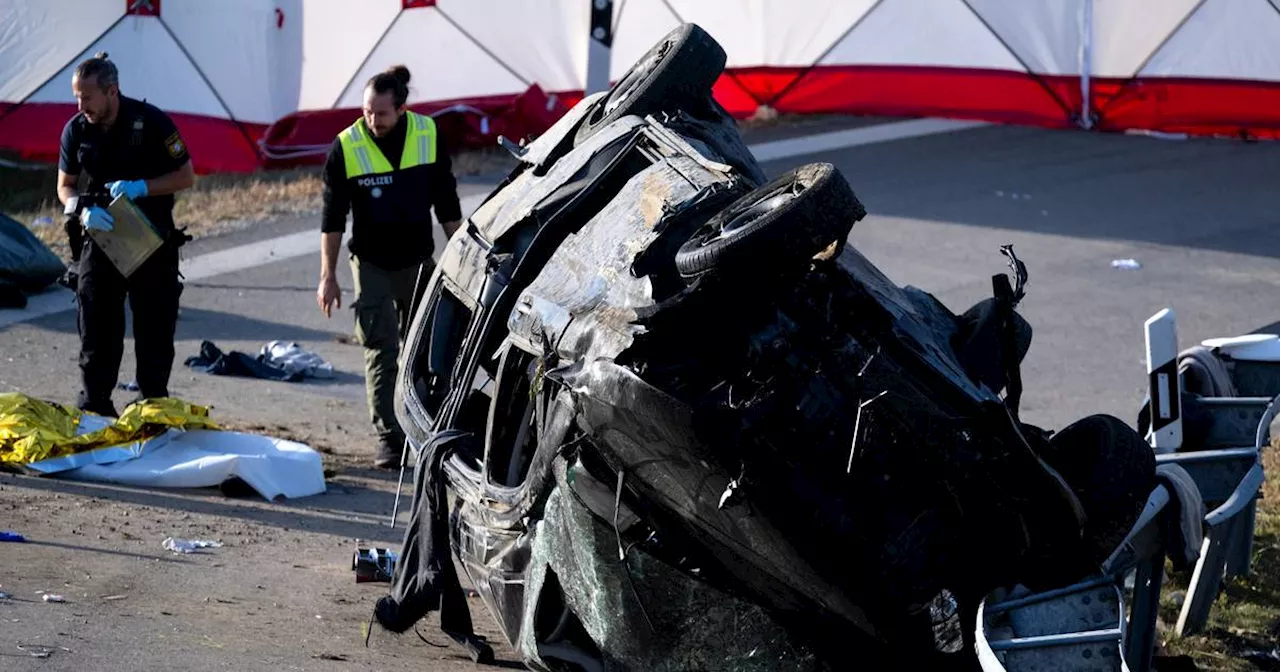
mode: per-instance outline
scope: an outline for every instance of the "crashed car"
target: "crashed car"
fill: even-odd
[[[450,240],[415,309],[398,386],[396,407],[416,457],[412,514],[391,592],[374,609],[382,628],[403,633],[431,611],[440,611],[440,627],[480,660],[492,658],[490,646],[475,634],[460,580],[464,574],[526,664],[535,669],[820,669],[920,662],[932,670],[971,662],[972,612],[983,595],[999,585],[1055,586],[1085,575],[1106,557],[1135,520],[1151,488],[1154,468],[1126,441],[1061,443],[1018,419],[1019,363],[1030,345],[1031,329],[1015,310],[1027,278],[1025,267],[1007,247],[1013,277],[994,275],[993,295],[958,316],[924,291],[896,286],[845,240],[866,211],[835,166],[816,162],[768,179],[710,92],[725,64],[724,50],[700,27],[687,23],[663,38],[609,91],[587,97],[538,140],[512,149],[521,163]]]

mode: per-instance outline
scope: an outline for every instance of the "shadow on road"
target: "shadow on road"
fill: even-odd
[[[297,286],[271,285],[273,286],[196,282],[188,282],[183,284],[188,288],[228,290],[249,291],[286,292],[312,293],[316,291],[315,286]]]
[[[1073,237],[1167,245],[1280,258],[1280,218],[1273,204],[1274,179],[1280,172],[1280,144],[1216,139],[1167,140],[1111,134],[1005,126],[996,126],[833,151],[767,164],[770,175],[807,161],[830,161],[839,168],[872,214]]]
[[[133,553],[89,546],[48,541],[28,537],[26,543],[31,545],[51,547],[80,552],[90,552],[138,559],[164,562],[169,563],[185,564],[189,562],[181,557],[165,556],[150,554]]]
[[[177,340],[239,341],[266,342],[272,340],[295,341],[330,341],[336,336],[334,332],[313,329],[283,322],[275,322],[239,314],[184,307],[177,325]]]
[[[328,492],[312,497],[268,503],[260,498],[227,498],[209,489],[181,490],[181,495],[114,485],[69,481],[43,477],[0,475],[0,484],[34,490],[77,496],[98,498],[126,504],[164,508],[183,512],[234,518],[263,525],[360,539],[378,543],[397,544],[402,540],[404,528],[402,524],[393,529],[387,524],[395,494],[340,481],[333,484]],[[408,503],[402,499],[402,511]]]

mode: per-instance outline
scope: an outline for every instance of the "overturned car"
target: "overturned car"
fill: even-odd
[[[451,239],[421,296],[404,352],[397,400],[400,420],[417,455],[413,512],[391,593],[374,612],[382,627],[401,633],[437,609],[441,627],[481,660],[492,653],[474,633],[458,570],[467,577],[527,665],[536,669],[880,669],[881,661],[925,664],[929,670],[971,664],[972,615],[981,596],[1000,585],[1055,586],[1094,570],[1130,528],[1152,486],[1154,465],[1139,436],[1102,416],[1082,421],[1100,431],[1044,432],[1017,419],[1018,365],[1030,345],[1031,327],[1015,312],[1026,278],[1025,266],[1006,248],[1013,276],[994,275],[994,295],[957,316],[924,291],[896,286],[845,241],[866,210],[831,164],[807,164],[769,180],[709,92],[726,63],[723,49],[696,25],[686,24],[661,40],[611,90],[586,98],[542,137],[513,151],[521,163]]]

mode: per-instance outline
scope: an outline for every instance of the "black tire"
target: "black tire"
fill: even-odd
[[[723,71],[727,60],[726,51],[703,29],[694,23],[686,23],[667,34],[631,67],[583,119],[575,134],[575,144],[580,144],[600,129],[625,116],[634,115],[640,116],[701,104],[710,98],[712,87]]]
[[[713,270],[729,272],[740,271],[755,272],[796,267],[837,242],[843,243],[855,223],[866,215],[866,211],[838,170],[830,163],[813,163],[796,168],[744,196],[713,217],[680,247],[675,257],[676,267],[684,278],[693,278]]]
[[[1049,439],[1050,449],[1044,459],[1064,477],[1079,498],[1088,518],[1078,556],[1083,568],[1094,569],[1111,554],[1128,533],[1140,514],[1155,484],[1155,457],[1151,448],[1136,431],[1117,418],[1106,415],[1093,415],[1077,421]]]

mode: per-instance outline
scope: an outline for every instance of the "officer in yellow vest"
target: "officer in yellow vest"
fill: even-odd
[[[322,236],[322,261],[317,303],[328,318],[334,306],[342,307],[336,268],[349,210],[353,218],[349,249],[355,287],[354,311],[357,337],[364,349],[369,413],[380,443],[374,465],[384,468],[398,466],[404,438],[394,413],[394,392],[400,343],[407,330],[414,286],[420,270],[429,276],[433,262],[432,208],[448,239],[457,230],[462,216],[449,155],[441,145],[433,119],[406,110],[410,72],[403,66],[396,66],[369,79],[364,92],[363,115],[334,141],[325,167]]]

